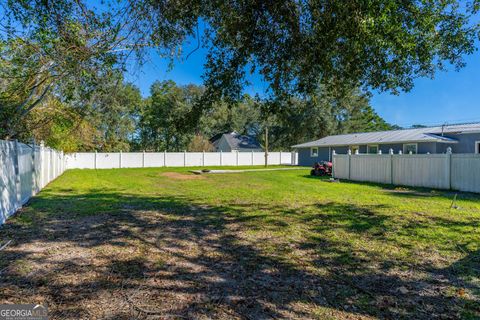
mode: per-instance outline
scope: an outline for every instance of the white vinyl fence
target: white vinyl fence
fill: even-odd
[[[265,164],[265,154],[262,152],[134,152],[124,153],[120,152],[106,153],[95,153],[75,153],[66,155],[67,169],[100,169],[123,168],[162,167],[190,167],[213,166],[238,166],[261,165]],[[268,164],[273,165],[296,165],[298,161],[298,154],[290,152],[270,152],[268,155]]]
[[[456,154],[448,153],[446,154],[423,154],[419,155],[403,154],[389,154],[385,155],[379,154],[364,154],[344,155],[334,154],[333,159],[333,174],[335,178],[406,186],[435,188],[440,189],[449,189],[470,192],[480,193],[480,154]]]
[[[65,169],[65,158],[63,153],[43,146],[22,144],[16,141],[6,141],[0,140],[0,225],[11,215],[50,182],[63,173]]]

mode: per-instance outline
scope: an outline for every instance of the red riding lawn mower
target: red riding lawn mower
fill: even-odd
[[[324,161],[320,161],[322,162],[316,162],[313,167],[313,168],[310,173],[310,175],[315,176],[331,176],[332,174],[332,166],[333,168],[332,162]]]

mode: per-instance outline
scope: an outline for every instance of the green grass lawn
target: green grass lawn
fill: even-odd
[[[79,311],[86,318],[118,319],[145,318],[231,318],[254,319],[279,318],[356,319],[480,319],[480,195],[461,193],[451,209],[455,193],[425,189],[393,188],[389,186],[346,182],[332,183],[308,175],[310,169],[193,176],[186,168],[147,168],[142,169],[70,170],[52,183],[0,229],[0,241],[14,240],[0,255],[0,303],[47,303],[52,319],[78,318]]]

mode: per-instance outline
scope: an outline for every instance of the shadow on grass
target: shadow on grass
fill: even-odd
[[[245,225],[259,223],[266,215],[246,214],[247,208],[241,205],[211,206],[201,204],[185,197],[162,197],[129,195],[113,191],[91,190],[88,194],[43,196],[34,200],[30,207],[2,228],[2,236],[16,242],[1,254],[0,269],[5,273],[0,280],[0,301],[18,302],[47,302],[54,318],[77,318],[80,311],[88,318],[122,319],[152,316],[180,318],[241,318],[248,319],[324,317],[345,318],[364,315],[385,318],[431,319],[436,317],[457,318],[467,305],[479,306],[467,296],[448,296],[422,288],[413,280],[407,280],[396,274],[372,268],[368,259],[362,258],[345,242],[336,242],[324,237],[312,237],[296,246],[295,251],[318,251],[322,256],[313,263],[325,272],[315,272],[281,255],[282,243],[278,244],[279,252],[267,253],[244,237]],[[374,212],[379,206],[360,207],[332,202],[319,205],[314,209],[325,213],[320,216],[314,213],[302,217],[304,223],[319,231],[335,226],[357,234],[365,233],[382,235],[388,217]],[[450,285],[460,288],[464,285],[460,276],[475,269],[471,263],[478,261],[478,252],[450,270],[435,270],[446,277]],[[259,208],[283,216],[294,215],[294,211],[266,204]],[[408,293],[398,293],[400,287],[408,288]],[[282,228],[287,224],[281,223],[273,227]],[[398,263],[393,261],[384,261],[385,265]]]

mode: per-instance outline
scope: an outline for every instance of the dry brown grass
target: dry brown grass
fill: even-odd
[[[163,175],[161,176],[167,177],[171,179],[180,180],[192,180],[205,179],[205,177],[201,175],[188,174],[184,174],[176,172],[166,172],[161,174]]]

